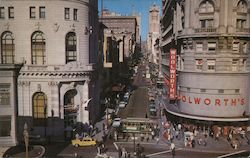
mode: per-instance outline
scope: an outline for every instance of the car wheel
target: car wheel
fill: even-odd
[[[75,147],[79,147],[79,144],[75,144]]]

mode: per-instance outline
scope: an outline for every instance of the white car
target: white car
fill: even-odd
[[[123,101],[122,100],[119,104],[119,108],[125,108],[127,103]]]
[[[121,118],[116,118],[113,120],[112,127],[119,127],[121,123]]]

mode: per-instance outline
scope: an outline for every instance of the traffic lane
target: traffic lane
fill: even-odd
[[[70,157],[74,157],[76,155],[83,158],[92,158],[92,157],[94,158],[97,154],[97,146],[81,147],[77,147],[77,148],[73,146],[71,144],[69,145],[62,151],[58,154],[57,153],[57,157],[65,157],[63,158]]]
[[[125,108],[119,109],[118,116],[123,119],[130,117],[143,118],[147,117],[146,116],[148,104],[149,102],[148,103],[147,89],[145,88],[137,88],[130,97],[127,106]]]

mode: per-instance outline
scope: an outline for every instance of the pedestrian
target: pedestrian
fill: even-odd
[[[102,124],[103,130],[104,132],[105,129],[105,123]]]
[[[170,147],[171,153],[173,158],[175,157],[175,145],[172,141]]]
[[[156,140],[156,144],[160,143],[159,142],[159,137],[157,137]]]
[[[127,158],[127,152],[125,148],[123,146],[122,151],[121,158]]]

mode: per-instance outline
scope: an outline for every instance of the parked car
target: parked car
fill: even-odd
[[[75,139],[71,141],[72,145],[76,147],[83,146],[95,146],[96,144],[96,140],[90,137],[83,137],[85,138]]]
[[[119,127],[121,124],[121,118],[116,118],[113,120],[112,127]]]
[[[125,108],[127,104],[127,102],[123,101],[122,100],[119,104],[119,108]]]

